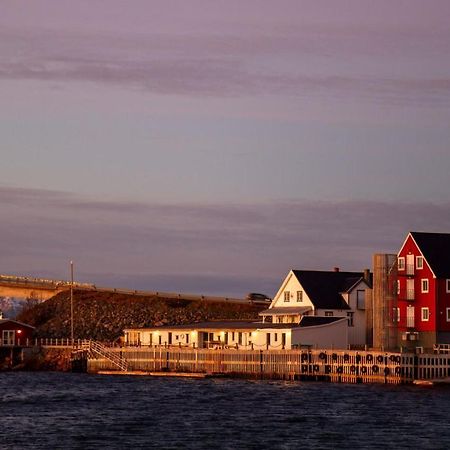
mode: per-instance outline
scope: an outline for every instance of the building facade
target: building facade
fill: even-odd
[[[276,324],[299,323],[303,316],[326,317],[334,317],[345,318],[348,326],[348,344],[354,348],[363,347],[366,343],[366,316],[365,312],[366,290],[371,287],[371,275],[369,269],[362,272],[342,272],[336,268],[332,271],[321,271],[291,270],[281,285],[269,308],[260,313],[264,322],[269,321]]]
[[[398,299],[397,306],[391,311],[392,321],[397,323],[400,344],[407,347],[420,346],[431,349],[435,344],[450,343],[450,234],[436,233],[410,232],[406,238],[397,256],[397,283],[396,287]]]

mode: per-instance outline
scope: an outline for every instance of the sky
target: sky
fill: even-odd
[[[0,232],[1,240],[0,273],[61,278],[69,278],[69,261],[74,259],[76,279],[109,286],[239,296],[251,291],[273,295],[289,269],[360,270],[370,266],[373,252],[397,252],[409,230],[450,232],[450,26],[450,3],[446,0],[383,0],[247,1],[47,0],[0,2]]]

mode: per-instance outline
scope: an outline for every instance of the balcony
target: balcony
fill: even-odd
[[[401,276],[414,276],[415,272],[415,265],[413,264],[407,264],[402,267],[401,269],[399,266],[398,275]]]
[[[410,301],[414,301],[415,299],[415,290],[413,289],[405,289],[407,290],[403,290],[398,294],[398,298],[399,300]]]

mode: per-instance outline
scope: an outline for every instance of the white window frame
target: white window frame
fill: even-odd
[[[446,279],[446,293],[450,293],[450,279]]]
[[[401,271],[405,270],[405,257],[398,257],[398,270],[402,270]]]
[[[396,294],[399,296],[401,292],[401,285],[400,280],[396,280]]]
[[[429,293],[429,279],[421,279],[421,292],[424,293]]]
[[[424,259],[423,256],[416,256],[416,269],[420,270],[423,269],[423,263]],[[419,263],[420,260],[420,265]]]
[[[284,291],[284,302],[290,302],[290,291]]]
[[[297,298],[296,296],[296,301],[299,302],[303,302],[303,292],[302,290],[298,290],[296,294]]]
[[[448,306],[446,309],[446,321],[449,322],[450,322],[450,309]]]
[[[421,321],[429,321],[430,315],[429,308],[427,307],[422,307],[421,310]]]

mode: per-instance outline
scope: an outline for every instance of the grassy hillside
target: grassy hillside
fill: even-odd
[[[104,292],[74,291],[74,338],[115,341],[122,335],[124,328],[154,326],[170,324],[181,324],[212,320],[220,320],[241,319],[258,320],[258,312],[266,307],[261,305],[217,303],[179,299],[166,299],[159,297],[144,297]],[[70,297],[69,292],[62,292],[54,297],[19,314],[17,320],[36,326],[38,337],[70,338]]]

